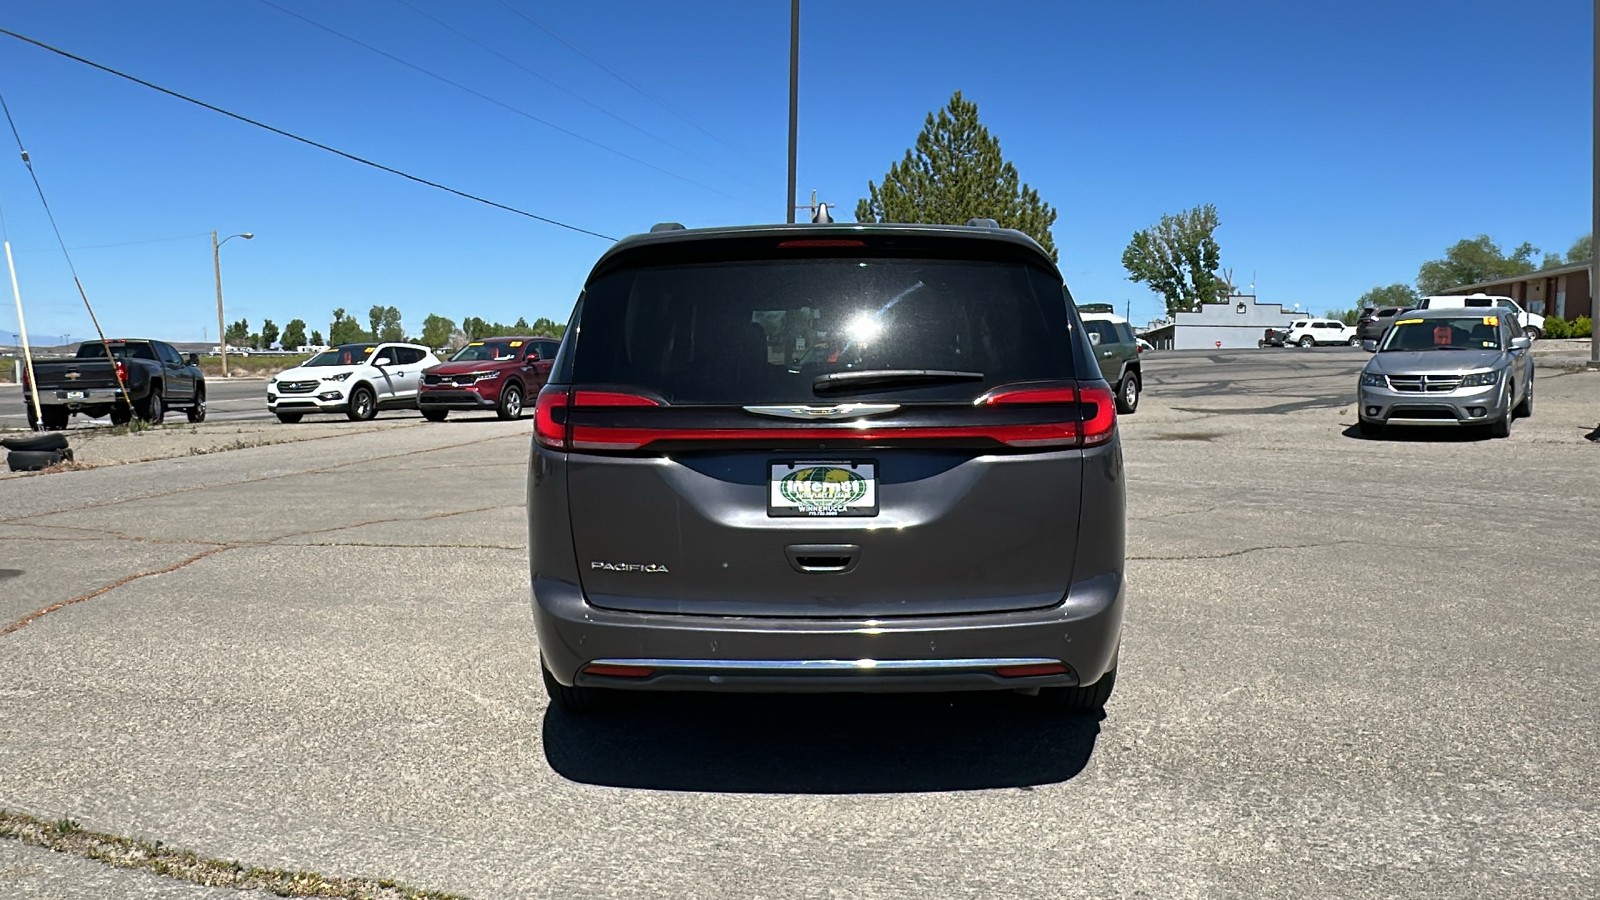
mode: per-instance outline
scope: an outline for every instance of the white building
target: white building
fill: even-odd
[[[1296,309],[1285,310],[1281,303],[1260,303],[1254,295],[1234,295],[1224,302],[1202,304],[1200,311],[1176,313],[1171,321],[1145,331],[1143,337],[1158,349],[1231,349],[1256,348],[1267,327],[1286,328],[1292,320],[1311,317],[1307,311]]]

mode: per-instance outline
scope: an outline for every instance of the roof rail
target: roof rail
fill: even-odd
[[[663,232],[681,230],[686,230],[683,224],[675,222],[661,222],[654,225],[650,228],[650,233]]]
[[[969,219],[965,224],[970,227],[976,227],[990,229],[1000,229],[999,223],[994,218],[983,218],[975,217]]]

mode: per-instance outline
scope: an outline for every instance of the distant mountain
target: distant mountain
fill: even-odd
[[[54,348],[67,344],[69,335],[35,333],[30,331],[28,337],[30,346],[36,349]],[[20,337],[17,332],[9,330],[0,330],[0,346],[9,347],[20,347]]]

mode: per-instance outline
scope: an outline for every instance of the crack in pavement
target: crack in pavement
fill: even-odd
[[[279,543],[287,540],[366,526],[399,522],[425,522],[490,510],[518,508],[514,505],[503,504],[463,510],[450,511],[424,516],[393,517],[325,528],[290,533],[263,540],[214,543],[207,550],[170,565],[125,576],[92,591],[51,604],[28,614],[0,629],[0,638],[9,635],[48,615],[72,605],[94,599],[132,582],[149,577],[175,572],[201,560],[228,550],[256,547],[333,546],[362,546],[358,544],[343,545],[337,542],[322,544],[289,544]],[[425,548],[434,545],[393,545],[410,549]],[[212,542],[192,541],[187,543],[205,545]],[[515,548],[487,547],[484,549],[523,549]],[[453,545],[436,545],[446,549]],[[65,528],[77,528],[74,526],[57,526]]]
[[[1126,556],[1127,561],[1191,561],[1225,559],[1265,550],[1284,550],[1319,549],[1352,544],[1360,544],[1364,542],[1351,540],[1339,540],[1335,541],[1298,545],[1269,545],[1239,549],[1218,554],[1203,554],[1172,556]]]

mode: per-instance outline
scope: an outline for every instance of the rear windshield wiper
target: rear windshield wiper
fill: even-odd
[[[986,376],[979,372],[950,370],[904,369],[881,369],[837,372],[822,375],[813,380],[813,390],[817,393],[837,392],[878,387],[891,387],[971,381],[982,381]]]

